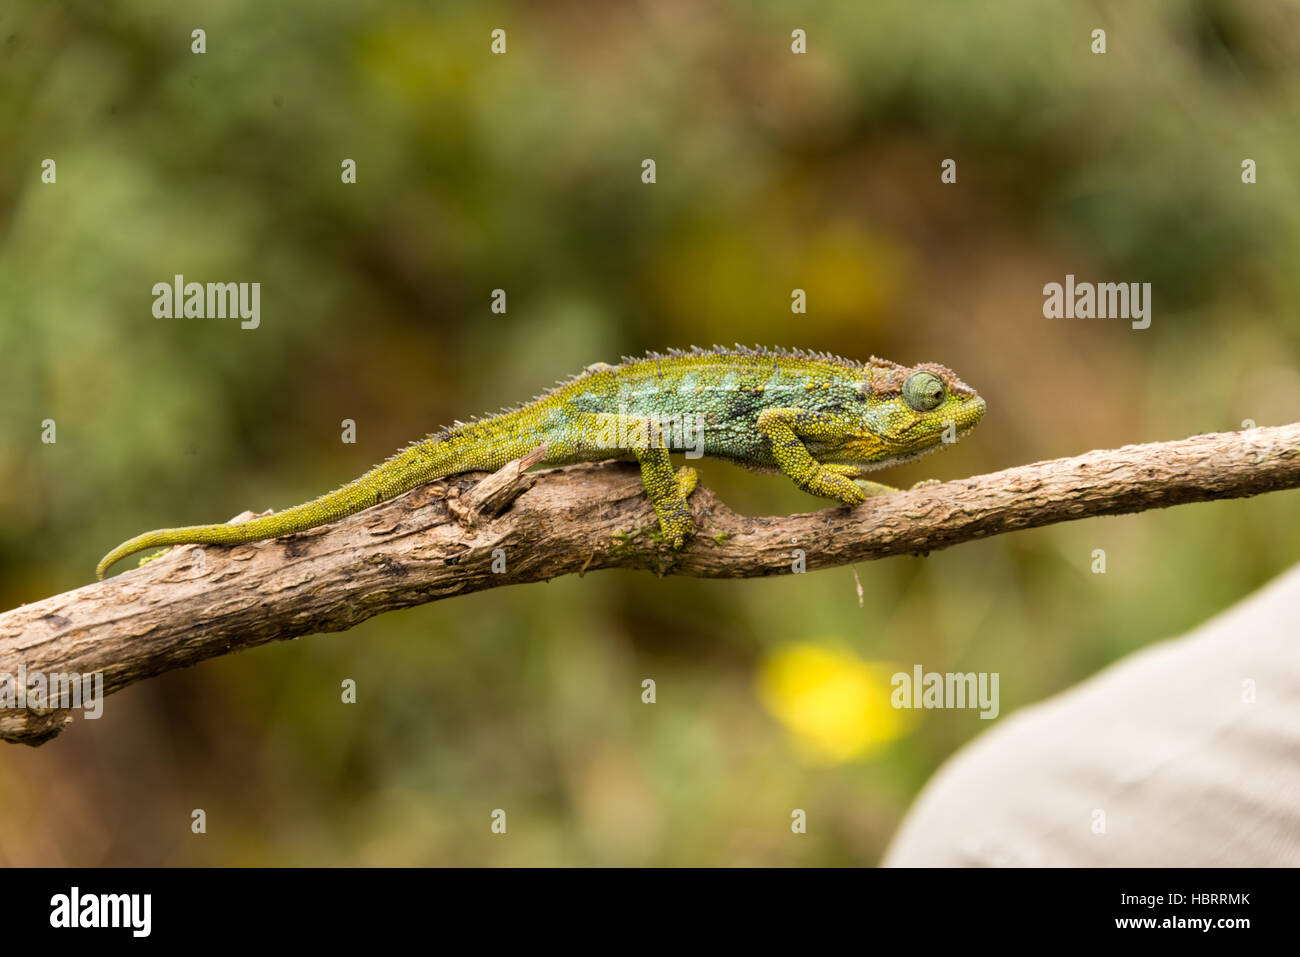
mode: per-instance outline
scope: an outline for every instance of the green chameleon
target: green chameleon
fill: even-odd
[[[855,506],[871,495],[897,490],[877,483],[854,481],[862,472],[906,461],[953,441],[974,427],[985,411],[985,401],[944,366],[927,363],[908,368],[876,357],[863,364],[827,354],[739,347],[681,351],[625,359],[618,365],[597,363],[524,405],[437,432],[403,449],[356,480],[312,501],[239,523],[192,526],[145,532],[117,546],[98,563],[98,577],[119,560],[142,549],[183,544],[237,544],[278,537],[332,522],[436,479],[472,471],[492,471],[545,445],[542,467],[615,459],[637,461],[665,543],[678,550],[694,530],[687,500],[698,480],[694,468],[673,469],[668,452],[685,449],[761,471],[781,471],[808,493]]]

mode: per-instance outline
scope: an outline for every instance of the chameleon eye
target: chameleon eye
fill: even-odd
[[[922,371],[913,374],[904,382],[902,390],[903,397],[908,406],[918,412],[930,412],[944,402],[945,388],[941,380],[933,373]]]

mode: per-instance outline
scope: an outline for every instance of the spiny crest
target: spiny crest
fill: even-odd
[[[756,357],[789,358],[830,363],[852,370],[865,372],[864,391],[875,396],[891,396],[899,394],[908,375],[917,370],[928,370],[939,376],[951,390],[960,394],[974,396],[975,392],[946,367],[930,362],[911,367],[873,356],[866,363],[845,358],[830,352],[758,345],[752,346],[737,343],[730,347],[715,344],[711,349],[693,345],[688,349],[669,348],[666,352],[648,351],[642,356],[622,356],[618,366],[601,362],[593,363],[574,375],[556,381],[555,385],[520,403],[502,408],[495,413],[486,413],[463,422],[457,420],[452,428],[470,426],[500,416],[510,414],[543,400],[580,379],[622,367],[677,358],[714,356],[719,357]],[[438,438],[451,431],[444,425],[428,438]]]
[[[865,368],[863,363],[841,357],[832,353],[783,347],[751,346],[737,343],[730,347],[715,344],[712,348],[703,348],[693,345],[688,349],[669,348],[666,353],[651,351],[642,356],[622,356],[620,365],[633,365],[643,362],[674,358],[710,356],[729,357],[763,357],[790,358],[828,362],[840,365],[846,368],[857,370]]]

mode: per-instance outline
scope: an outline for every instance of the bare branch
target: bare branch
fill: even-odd
[[[732,512],[705,488],[691,497],[698,534],[679,555],[666,552],[654,539],[655,520],[635,466],[611,463],[524,474],[518,462],[491,476],[465,475],[428,485],[328,526],[271,541],[231,547],[181,547],[136,570],[0,614],[0,674],[102,673],[105,694],[178,667],[269,641],[344,629],[383,612],[489,588],[616,566],[713,579],[791,574],[794,548],[803,549],[809,570],[902,554],[921,553],[1022,528],[1198,501],[1240,497],[1300,486],[1300,423],[1087,453],[876,498],[854,509],[834,508],[786,517],[748,518]],[[39,745],[71,721],[71,711],[36,707],[0,708],[0,739]]]

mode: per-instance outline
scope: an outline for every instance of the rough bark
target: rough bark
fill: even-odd
[[[472,474],[438,481],[328,526],[270,541],[231,547],[181,547],[138,569],[0,614],[0,681],[24,665],[28,674],[102,673],[105,694],[166,671],[268,641],[343,629],[387,611],[494,587],[613,567],[710,578],[742,578],[792,573],[796,548],[803,551],[809,571],[900,554],[923,553],[1017,529],[1198,501],[1240,497],[1300,486],[1300,423],[1087,453],[871,499],[858,508],[835,507],[793,516],[752,518],[735,514],[703,487],[690,498],[698,532],[682,553],[670,555],[655,542],[655,522],[635,467],[615,462],[524,474],[528,461],[512,463],[494,475]],[[0,738],[35,745],[55,736],[71,719],[72,711],[30,705],[0,709]],[[505,572],[493,571],[494,552],[505,561]]]

